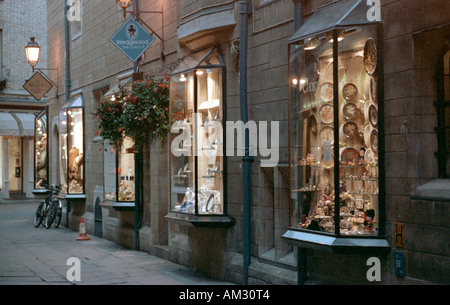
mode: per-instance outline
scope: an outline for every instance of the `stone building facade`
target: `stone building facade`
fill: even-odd
[[[440,58],[448,46],[450,35],[448,1],[380,1],[384,39],[384,65],[386,213],[385,224],[386,238],[391,248],[389,253],[381,256],[381,284],[448,283],[449,250],[448,245],[449,227],[445,220],[449,213],[449,179],[438,179],[438,164],[434,155],[438,146],[434,129],[437,125],[437,113],[433,104],[437,98],[437,86],[435,80]],[[108,156],[96,138],[97,122],[89,116],[112,87],[131,78],[134,71],[133,63],[108,40],[125,20],[115,1],[81,1],[81,21],[68,22],[70,32],[67,51],[64,33],[64,2],[49,0],[48,5],[48,65],[60,68],[49,76],[57,81],[58,89],[49,92],[50,160],[50,181],[59,184],[58,164],[59,112],[69,97],[83,96],[85,121],[84,126],[85,193],[70,203],[69,216],[66,208],[62,223],[78,231],[79,217],[84,217],[88,234],[99,234],[98,224],[103,237],[128,247],[135,247],[133,205],[118,209],[116,203],[105,198],[105,176],[110,169],[107,160]],[[276,167],[261,167],[261,156],[251,162],[251,262],[248,272],[248,282],[252,284],[297,284],[299,250],[282,237],[290,226],[289,127],[289,71],[288,40],[294,33],[296,22],[308,20],[317,9],[336,1],[322,0],[293,1],[289,0],[255,0],[251,2],[248,24],[248,116],[255,122],[278,121],[280,125],[279,161]],[[228,228],[197,228],[167,221],[170,194],[169,143],[157,143],[145,147],[143,173],[143,221],[139,233],[139,245],[141,250],[193,268],[209,276],[238,283],[243,281],[243,250],[244,238],[242,157],[227,157],[227,196],[228,214],[236,220],[235,225]],[[137,4],[140,11],[162,11],[162,13],[141,13],[140,18],[165,40],[157,39],[144,54],[138,64],[138,72],[170,75],[187,56],[205,48],[219,45],[226,65],[226,85],[225,90],[227,120],[240,121],[239,47],[240,37],[240,1],[215,0],[141,1]],[[308,283],[371,283],[366,279],[368,254],[336,254],[307,249]],[[406,276],[395,275],[394,256],[395,252],[403,252]],[[403,223],[404,247],[395,248],[395,223]],[[66,56],[70,59],[70,87],[67,87]]]
[[[46,1],[0,1],[0,112],[4,122],[0,136],[0,198],[21,197],[33,198],[34,185],[33,142],[34,134],[34,115],[44,110],[47,100],[44,96],[39,102],[27,91],[23,87],[24,83],[33,75],[31,66],[28,64],[24,48],[28,43],[31,37],[35,37],[36,41],[41,47],[41,54],[37,68],[47,68],[47,44]],[[19,167],[20,175],[13,172]]]

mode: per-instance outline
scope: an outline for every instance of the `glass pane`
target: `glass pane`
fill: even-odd
[[[84,162],[83,157],[84,153],[83,136],[83,108],[69,108],[67,111],[67,136],[68,154],[67,158],[68,160],[68,194],[79,194],[84,193],[83,185],[84,169]]]
[[[48,146],[47,137],[48,133],[47,114],[46,112],[42,112],[35,120],[35,178],[35,187],[36,189],[48,187]]]
[[[105,144],[104,154],[104,185],[105,199],[109,200],[116,201],[116,179],[117,175],[116,162],[116,153],[110,145]]]
[[[334,142],[333,113],[334,109],[333,94],[333,70],[332,43],[327,39],[314,38],[304,41],[304,45],[291,45],[291,92],[290,100],[291,122],[290,127],[291,163],[291,197],[292,201],[291,222],[293,227],[332,233],[334,232],[334,163],[333,148]],[[339,74],[342,75],[343,70],[339,68]]]
[[[175,211],[190,213],[195,213],[195,178],[194,170],[195,170],[193,149],[194,145],[194,132],[193,128],[194,120],[194,71],[189,73],[172,76],[170,80],[170,105],[171,127],[170,139],[171,147],[171,209]]]
[[[377,81],[376,74],[377,54],[376,27],[365,27],[356,30],[339,42],[339,52],[338,59],[340,64],[345,72],[339,75],[339,108],[340,172],[340,234],[376,234],[378,229],[378,160],[379,156],[378,141],[378,114]]]
[[[196,138],[198,157],[198,214],[223,214],[223,154],[222,95],[222,76],[221,69],[203,69],[196,71],[198,100],[197,126]]]
[[[118,201],[135,201],[135,172],[134,149],[134,142],[129,138],[125,138],[122,145],[121,150],[118,155],[118,166],[117,170],[118,182]]]
[[[59,130],[60,128],[59,137],[59,157],[60,155],[59,164],[59,177],[60,181],[59,182],[61,187],[61,191],[65,193],[67,192],[67,110],[65,109],[60,111],[59,122]]]

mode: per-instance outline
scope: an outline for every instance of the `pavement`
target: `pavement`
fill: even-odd
[[[211,280],[205,277],[191,269],[151,255],[145,252],[127,249],[107,240],[88,234],[91,240],[87,241],[76,241],[79,233],[63,227],[46,229],[42,225],[36,229],[33,225],[33,217],[38,204],[37,200],[8,201],[2,200],[0,204],[0,285],[230,285],[230,283]],[[79,259],[79,264],[68,261],[72,257]],[[80,278],[75,277],[80,274]]]

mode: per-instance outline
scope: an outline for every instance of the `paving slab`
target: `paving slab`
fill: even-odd
[[[63,227],[46,229],[42,227],[34,228],[32,220],[39,201],[11,201],[0,201],[0,285],[232,285],[230,283],[211,280],[188,268],[151,255],[145,252],[127,249],[107,240],[94,236],[88,241],[76,241],[79,233]],[[81,281],[69,281],[67,277],[68,272],[72,265],[68,265],[67,261],[71,256],[80,259],[80,267]]]

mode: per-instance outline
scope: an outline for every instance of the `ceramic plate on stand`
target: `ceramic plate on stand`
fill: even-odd
[[[369,148],[370,148],[370,138],[372,129],[370,125],[370,124],[366,126],[364,130],[364,142],[366,147]]]
[[[333,84],[329,82],[325,82],[320,86],[319,91],[320,96],[321,100],[325,103],[328,103],[333,101]]]
[[[340,139],[343,140],[350,140],[356,138],[356,137],[358,134],[358,128],[357,124],[351,121],[349,121],[341,125],[339,132],[340,132]]]
[[[357,101],[358,94],[358,90],[356,85],[352,83],[349,83],[345,84],[342,90],[343,97],[346,101],[350,102],[354,102]]]
[[[366,42],[365,44],[364,51],[364,67],[367,74],[372,75],[373,75],[376,69],[377,63],[377,51],[375,43],[373,39],[369,38]]]
[[[373,152],[377,153],[378,151],[378,131],[375,129],[373,129],[370,136],[370,148],[371,148]]]
[[[357,105],[355,103],[351,102],[346,102],[341,104],[340,113],[341,111],[340,116],[342,117],[346,120],[356,120],[358,115],[359,110]]]
[[[369,107],[368,113],[368,117],[369,121],[372,126],[372,127],[377,128],[378,120],[378,111],[375,105],[371,104]]]
[[[320,119],[322,123],[327,124],[331,124],[333,121],[334,116],[333,115],[333,105],[329,104],[326,104],[322,106],[319,112]]]

